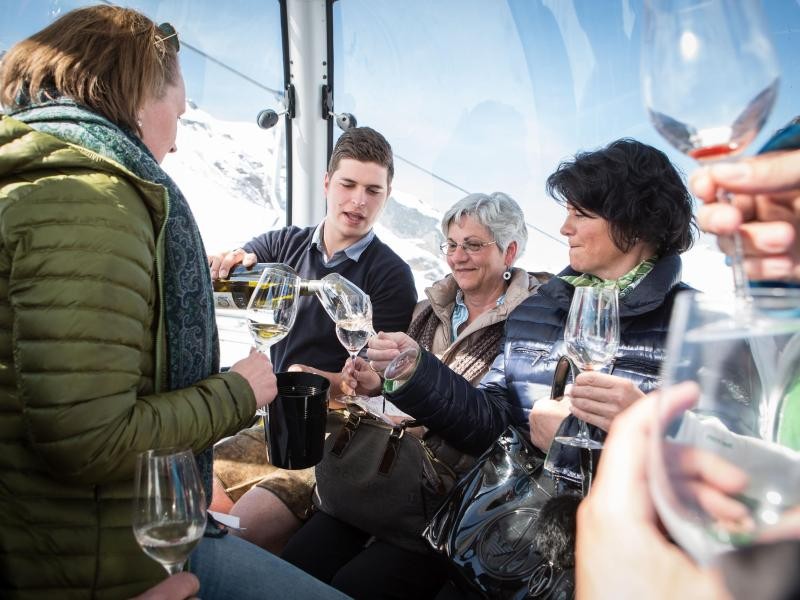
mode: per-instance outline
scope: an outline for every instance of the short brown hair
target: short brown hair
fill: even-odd
[[[12,47],[0,62],[0,102],[9,109],[19,108],[19,94],[25,91],[33,101],[52,89],[97,112],[119,126],[141,135],[136,114],[146,99],[163,97],[167,85],[175,83],[178,78],[177,44],[170,43],[155,23],[137,11],[115,6],[99,5],[74,10],[64,15],[47,27]]]
[[[391,183],[394,174],[393,153],[390,145],[383,135],[369,127],[355,127],[347,130],[339,137],[333,150],[328,167],[328,173],[332,174],[338,167],[339,163],[342,159],[351,159],[361,162],[370,162],[379,164],[387,169],[389,183]]]

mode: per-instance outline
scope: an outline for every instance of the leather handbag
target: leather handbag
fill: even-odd
[[[552,474],[544,468],[546,456],[533,446],[514,427],[509,427],[456,484],[422,534],[430,546],[448,558],[455,574],[454,583],[467,595],[496,599],[549,598],[564,600],[574,597],[574,547],[575,513],[580,497],[580,485]],[[561,395],[570,365],[558,363],[552,395]]]
[[[412,420],[395,425],[367,412],[356,411],[346,415],[330,413],[329,419],[336,419],[340,424],[326,440],[323,459],[315,468],[316,486],[314,501],[316,508],[375,537],[412,551],[425,552],[430,551],[421,535],[428,521],[443,502],[458,477],[457,471],[465,471],[475,461],[449,446],[429,432],[420,438],[409,431],[416,425]]]

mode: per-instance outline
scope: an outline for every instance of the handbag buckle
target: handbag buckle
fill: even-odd
[[[405,424],[401,424],[393,427],[389,436],[387,442],[383,455],[379,463],[378,470],[378,474],[385,476],[389,476],[399,453],[400,442],[405,433]]]
[[[331,448],[330,453],[340,458],[344,453],[355,435],[362,417],[354,412],[350,412],[348,417],[337,435]]]

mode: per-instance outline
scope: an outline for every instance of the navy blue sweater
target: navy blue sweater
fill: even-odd
[[[376,237],[371,242],[356,261],[349,259],[333,267],[326,267],[320,252],[311,245],[315,227],[300,228],[293,226],[261,234],[243,246],[246,251],[255,253],[259,262],[279,262],[292,266],[303,279],[319,279],[332,272],[337,272],[358,286],[369,295],[373,306],[373,324],[375,331],[406,331],[417,299],[416,289],[410,268],[398,255]],[[297,318],[290,334],[272,347],[272,359],[275,372],[285,371],[292,364],[299,363],[334,372],[340,371],[348,355],[336,336],[334,324],[315,296],[304,296],[300,298]]]

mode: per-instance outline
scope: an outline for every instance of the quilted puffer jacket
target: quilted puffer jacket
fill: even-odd
[[[528,432],[527,416],[534,402],[549,395],[554,369],[559,357],[564,354],[563,331],[574,287],[555,276],[518,306],[506,320],[504,351],[497,358],[477,389],[454,374],[429,353],[423,353],[416,370],[408,382],[389,396],[396,405],[436,432],[459,450],[475,455],[481,454],[510,424]],[[673,302],[676,294],[689,286],[680,282],[681,260],[675,255],[662,258],[633,291],[620,301],[621,341],[613,371],[615,375],[633,379],[642,390],[648,391],[656,387]],[[562,430],[571,431],[576,419],[569,417]],[[574,464],[571,456],[564,456],[564,463]],[[568,267],[561,274],[577,274]]]
[[[140,551],[130,529],[135,455],[150,448],[174,446],[200,451],[244,426],[255,411],[255,398],[246,380],[234,372],[212,376],[189,388],[165,393],[161,391],[165,360],[160,294],[160,237],[167,207],[165,189],[137,178],[117,164],[3,116],[0,129],[0,598],[128,598],[164,578],[163,569]]]

